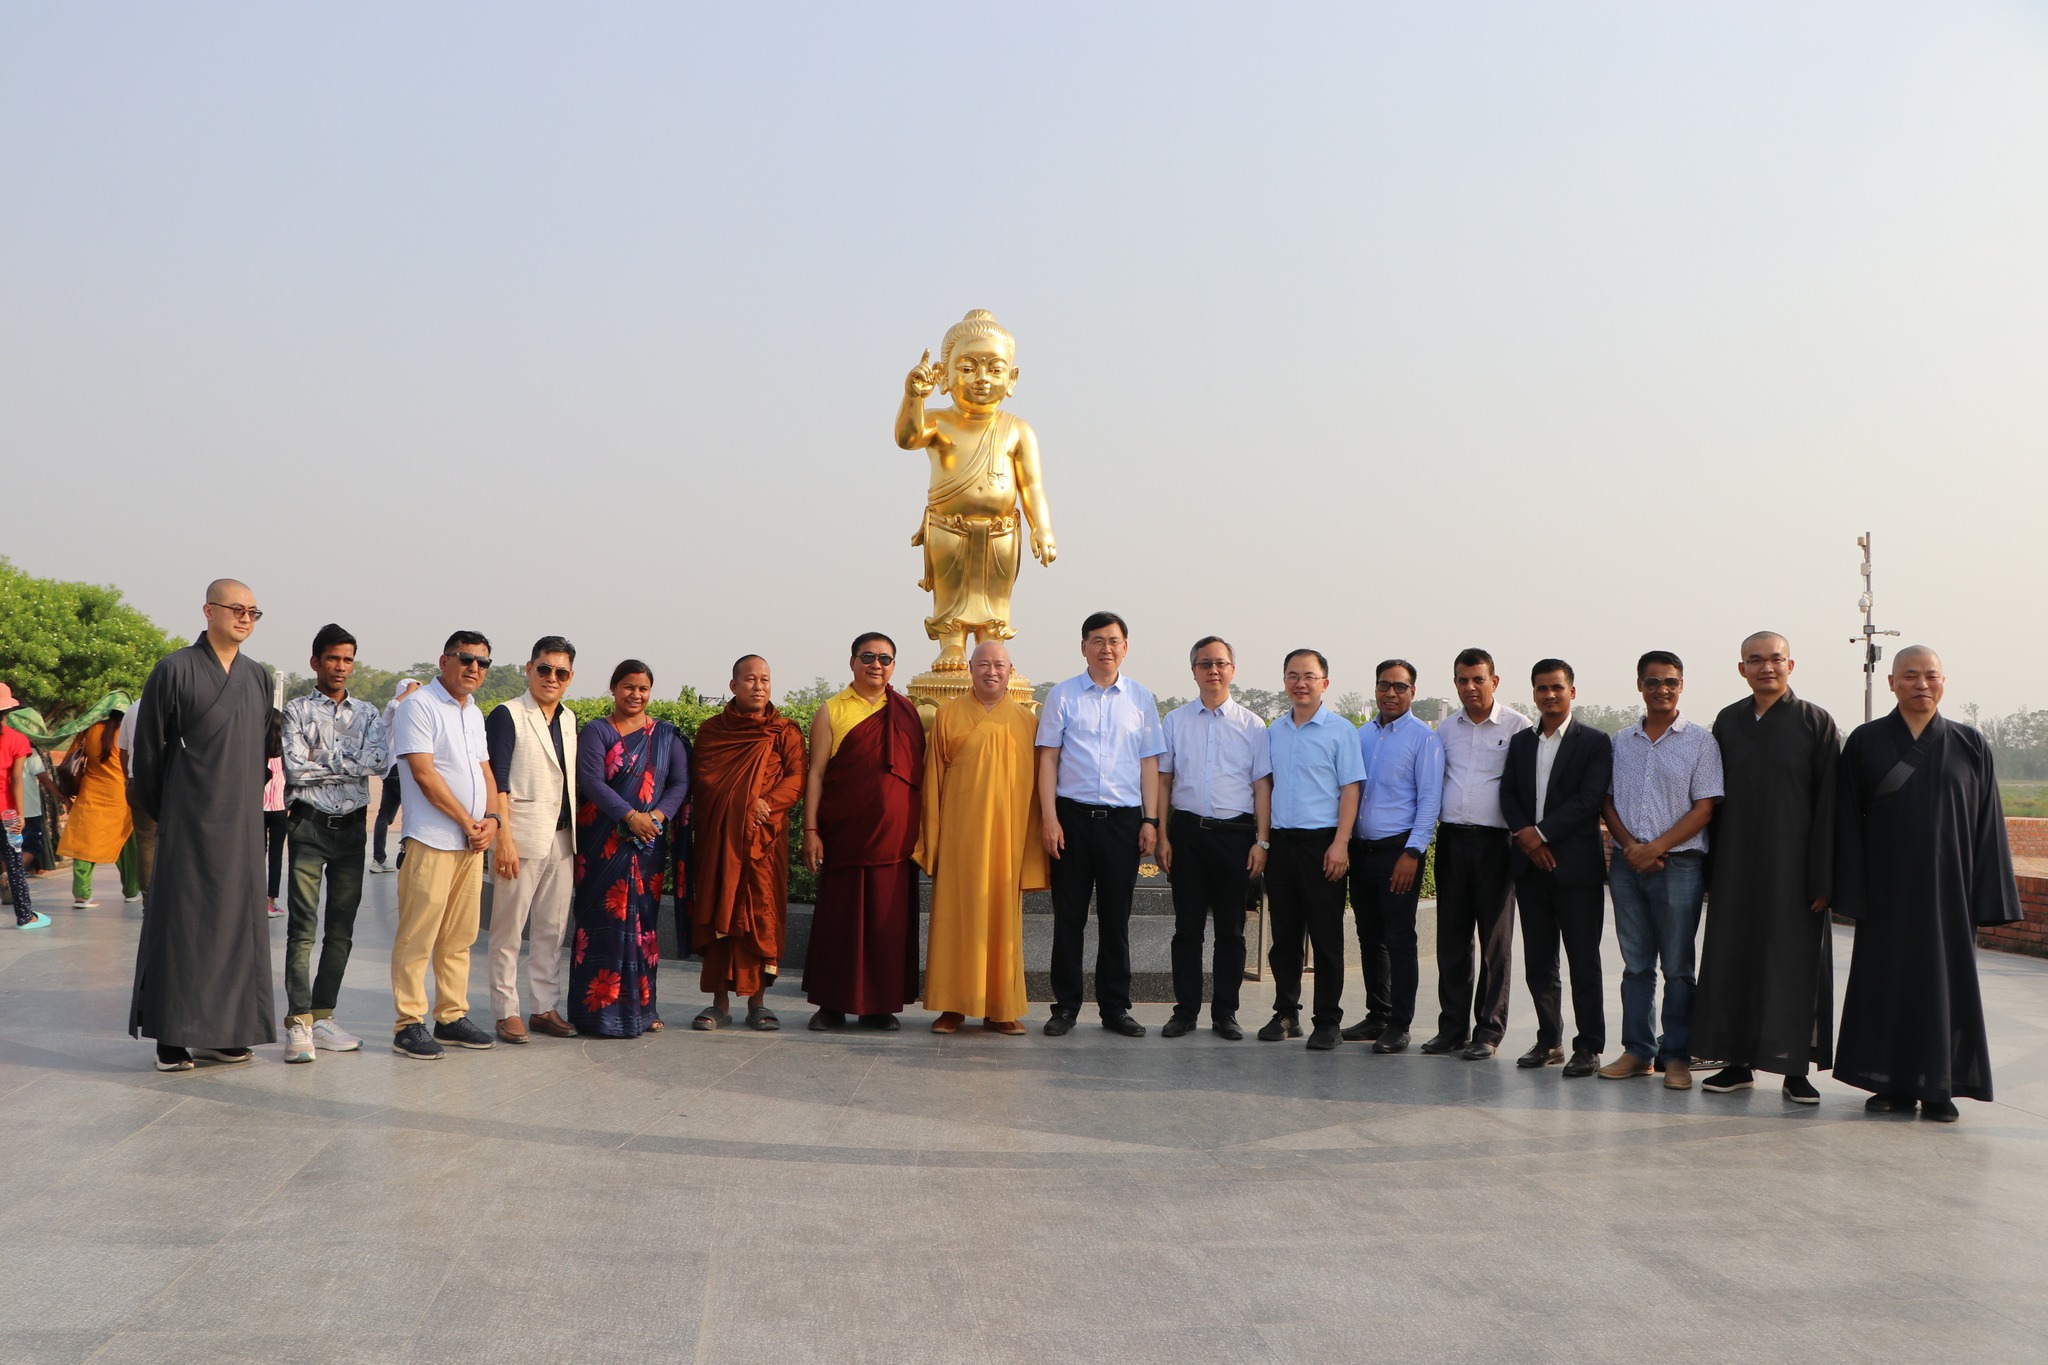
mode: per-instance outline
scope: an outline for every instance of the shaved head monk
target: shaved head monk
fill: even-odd
[[[699,726],[695,742],[691,793],[696,887],[690,915],[694,945],[703,960],[701,986],[714,1001],[693,1020],[693,1028],[710,1031],[730,1023],[729,998],[734,993],[748,997],[747,1024],[762,1032],[780,1028],[779,1020],[764,1004],[765,987],[776,978],[787,914],[788,814],[803,792],[806,772],[804,741],[799,727],[774,707],[769,664],[759,655],[745,655],[734,663],[728,707]]]

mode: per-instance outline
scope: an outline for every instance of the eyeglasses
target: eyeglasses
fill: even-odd
[[[1682,688],[1683,684],[1682,678],[1646,678],[1639,680],[1639,685],[1642,690],[1677,690]]]
[[[1290,672],[1284,675],[1284,680],[1288,685],[1307,684],[1323,680],[1325,675],[1317,673],[1310,674]]]
[[[451,655],[463,668],[475,667],[487,670],[491,667],[492,661],[490,657],[458,652]]]
[[[1227,659],[1198,659],[1193,665],[1195,669],[1207,671],[1218,671],[1234,667],[1234,663]]]
[[[532,667],[537,676],[543,679],[552,679],[558,677],[565,682],[569,680],[572,674],[572,668],[564,666],[553,666],[536,662]],[[472,656],[458,656],[466,663],[471,661]],[[489,665],[489,659],[482,661],[487,668]]]
[[[880,665],[886,667],[892,665],[895,661],[895,657],[891,654],[868,651],[863,651],[855,656],[858,662],[864,665]]]
[[[1375,684],[1376,690],[1393,692],[1397,694],[1409,692],[1413,687],[1411,683],[1391,681],[1380,681]]]
[[[257,621],[261,619],[264,613],[259,609],[242,605],[213,602],[209,601],[205,605],[232,613],[237,620]]]

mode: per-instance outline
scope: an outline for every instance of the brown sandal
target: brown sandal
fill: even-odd
[[[965,1016],[959,1012],[946,1011],[935,1018],[930,1027],[933,1033],[951,1035],[965,1022]]]

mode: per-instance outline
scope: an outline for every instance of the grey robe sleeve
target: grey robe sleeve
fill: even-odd
[[[173,677],[179,656],[175,654],[159,661],[150,673],[136,707],[136,721],[127,791],[130,807],[156,821],[159,817],[169,745],[177,741],[179,718]]]

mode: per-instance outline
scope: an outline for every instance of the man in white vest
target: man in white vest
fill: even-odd
[[[573,827],[576,804],[576,718],[560,703],[573,674],[575,648],[564,638],[550,635],[537,640],[525,669],[529,692],[497,707],[485,720],[488,752],[498,791],[504,795],[510,818],[493,851],[493,892],[488,961],[497,1038],[509,1044],[527,1043],[530,1029],[557,1037],[574,1037],[575,1031],[562,1015],[562,953],[571,919],[574,872]],[[527,973],[534,1012],[522,1024],[518,980],[521,935],[531,921]]]

